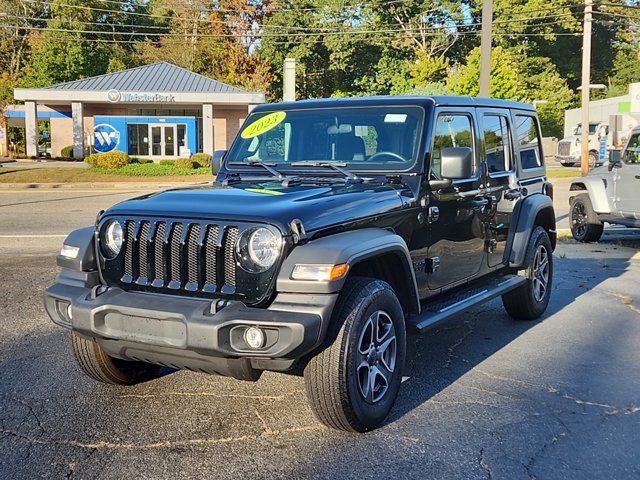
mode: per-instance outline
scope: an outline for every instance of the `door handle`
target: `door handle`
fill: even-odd
[[[522,191],[518,189],[510,189],[512,190],[507,190],[504,194],[504,198],[507,200],[516,200],[522,197]]]
[[[636,179],[640,179],[640,175],[635,175],[635,177]]]
[[[471,202],[471,206],[474,208],[480,208],[488,205],[489,204],[489,200],[485,197],[481,197],[477,198],[474,198]]]

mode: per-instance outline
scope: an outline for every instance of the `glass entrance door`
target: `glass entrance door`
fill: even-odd
[[[157,157],[172,157],[177,155],[176,134],[176,125],[168,124],[150,124],[149,126],[151,142],[151,147],[150,156]]]

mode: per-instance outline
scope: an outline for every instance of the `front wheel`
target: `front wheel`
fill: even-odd
[[[579,194],[571,199],[570,208],[570,226],[572,235],[576,241],[584,243],[597,242],[601,238],[603,231],[603,224],[598,220],[597,215],[594,211],[588,194]]]
[[[553,272],[553,259],[551,242],[547,233],[542,227],[536,227],[531,235],[525,256],[525,264],[527,268],[525,272],[526,281],[519,287],[503,295],[502,300],[507,313],[513,318],[519,320],[531,320],[539,318],[545,311],[549,303],[552,286]]]
[[[97,342],[83,338],[74,333],[71,333],[71,342],[74,356],[79,367],[87,376],[98,382],[114,385],[132,385],[153,379],[155,378],[160,367],[154,365],[141,362],[123,360],[109,356],[100,346]]]
[[[402,308],[392,288],[384,281],[362,278],[352,278],[347,281],[336,306],[332,320],[333,332],[329,332],[328,341],[332,343],[310,360],[304,372],[307,396],[314,414],[325,425],[339,430],[363,432],[376,428],[382,424],[392,407],[399,391],[406,350],[406,331]]]

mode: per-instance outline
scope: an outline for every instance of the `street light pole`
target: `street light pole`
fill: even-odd
[[[483,0],[482,5],[481,47],[481,59],[479,85],[479,97],[490,97],[490,79],[491,57],[493,5],[493,0]]]
[[[589,112],[590,90],[590,70],[592,21],[592,10],[593,0],[585,0],[583,35],[582,62],[582,75],[581,100],[582,120],[581,143],[581,172],[582,176],[588,175],[589,169]]]

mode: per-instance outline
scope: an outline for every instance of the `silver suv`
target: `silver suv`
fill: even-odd
[[[599,240],[602,234],[604,223],[617,224],[629,227],[640,227],[640,196],[637,191],[640,187],[640,127],[636,127],[632,132],[628,141],[621,153],[612,151],[608,163],[595,169],[587,177],[575,179],[572,183],[570,189],[574,194],[570,198],[570,219],[572,235],[578,242],[594,242]]]

